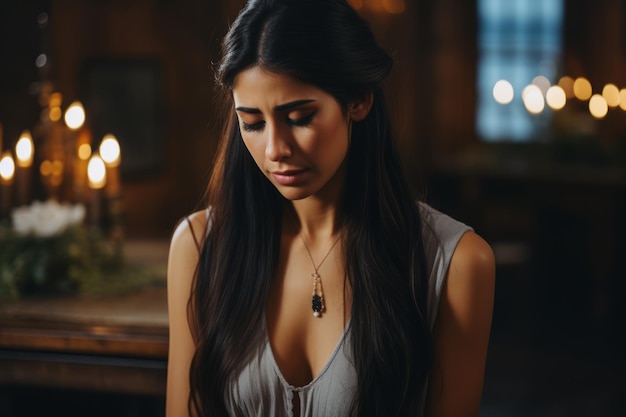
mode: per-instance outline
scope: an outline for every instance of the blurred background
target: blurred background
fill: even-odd
[[[481,416],[626,416],[626,309],[622,301],[626,288],[626,1],[614,0],[351,0],[397,63],[386,86],[402,155],[413,182],[422,189],[425,201],[474,227],[494,248],[497,264],[497,293]],[[142,243],[127,250],[146,263],[164,262],[168,238],[179,219],[199,206],[220,132],[220,102],[213,85],[213,66],[220,58],[220,39],[244,2],[240,0],[58,0],[36,1],[4,0],[0,2],[0,151],[15,164],[2,175],[3,214],[25,201],[53,198],[86,204],[88,220],[103,228],[116,240]],[[166,329],[164,289],[158,288],[146,299],[126,294],[118,300],[81,301],[71,310],[84,319],[45,325],[40,313],[55,301],[31,299],[4,302],[0,318],[0,415],[73,415],[89,410],[92,415],[160,416],[163,412]],[[116,162],[106,161],[107,186],[85,176],[89,157],[106,153],[100,146],[106,134],[113,134],[119,146]],[[28,128],[34,149],[28,174],[15,147]],[[102,324],[97,318],[116,307],[140,318],[137,325],[122,317]],[[84,109],[84,122],[75,128],[62,117],[76,101]],[[109,382],[98,384],[79,378],[88,365],[90,378]],[[53,327],[61,342],[44,343]],[[91,145],[83,158],[76,153],[81,143]],[[30,175],[29,187],[25,189],[23,176]]]

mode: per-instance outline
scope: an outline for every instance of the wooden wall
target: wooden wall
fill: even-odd
[[[176,2],[161,0],[41,0],[27,5],[22,2],[4,2],[0,7],[1,61],[11,65],[0,65],[0,121],[5,126],[5,148],[15,141],[20,131],[37,120],[38,110],[35,97],[28,93],[29,84],[38,78],[32,64],[39,40],[34,20],[38,10],[50,9],[55,83],[64,96],[64,106],[84,95],[79,82],[85,63],[95,59],[146,59],[158,62],[162,73],[163,116],[159,123],[165,139],[162,169],[149,175],[124,179],[125,224],[128,235],[167,237],[178,219],[194,209],[203,191],[220,131],[215,118],[218,106],[213,87],[212,64],[219,59],[219,42],[244,0],[187,0]],[[471,150],[480,143],[475,135],[476,71],[476,0],[406,0],[406,11],[398,15],[362,10],[382,44],[393,54],[396,64],[388,85],[388,95],[396,124],[401,150],[415,179],[424,174],[418,167],[431,167],[435,160]],[[626,86],[626,53],[622,2],[581,0],[567,3],[566,14],[564,63],[574,70],[580,68],[595,82],[609,80]],[[626,130],[620,121],[606,123],[614,133]]]
[[[214,99],[211,65],[218,57],[218,37],[226,30],[221,2],[187,1],[181,3],[151,0],[107,1],[56,0],[52,2],[51,14],[58,71],[58,87],[69,98],[82,96],[77,84],[83,64],[90,59],[149,59],[158,61],[162,70],[163,120],[159,121],[165,137],[165,150],[162,169],[146,178],[127,180],[124,185],[124,199],[128,234],[151,235],[167,235],[178,218],[186,214],[194,208],[200,196],[214,152],[218,130],[211,118],[218,104]]]
[[[124,179],[124,198],[126,233],[130,236],[167,236],[179,218],[194,209],[201,195],[210,167],[220,129],[215,119],[218,103],[214,98],[212,64],[219,59],[219,41],[242,4],[242,0],[214,1],[188,0],[177,2],[158,0],[101,1],[48,0],[26,6],[4,5],[2,22],[7,24],[1,36],[8,38],[19,28],[18,45],[11,48],[4,46],[3,55],[24,55],[18,66],[26,70],[20,73],[21,83],[0,99],[0,120],[4,121],[6,133],[5,149],[19,132],[37,120],[36,98],[25,93],[29,84],[38,78],[31,61],[39,46],[38,32],[34,20],[39,10],[49,9],[53,58],[53,78],[57,88],[64,96],[64,107],[74,100],[84,98],[80,80],[86,63],[95,60],[143,59],[157,61],[162,71],[163,119],[159,121],[166,143],[162,168],[146,177]],[[401,148],[409,166],[416,167],[429,160],[433,147],[448,152],[473,139],[474,65],[475,54],[472,13],[473,2],[446,1],[435,4],[428,1],[408,1],[404,14],[396,15],[365,10],[363,14],[370,22],[381,43],[393,54],[396,64],[388,85],[390,104],[396,123]],[[5,116],[17,99],[28,116],[18,119]],[[13,74],[0,70],[4,78]]]

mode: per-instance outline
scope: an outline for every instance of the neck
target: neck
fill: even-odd
[[[295,232],[300,234],[313,246],[317,246],[316,242],[324,243],[335,236],[339,227],[337,219],[337,210],[336,205],[330,205],[311,198],[292,202],[294,218],[286,220],[288,222],[295,223]],[[287,217],[292,217],[290,213]]]
[[[314,246],[318,242],[322,244],[335,236],[341,227],[338,220],[338,208],[342,193],[345,177],[345,164],[343,164],[325,186],[317,193],[301,200],[293,200],[291,203],[296,219],[296,233],[300,233],[304,238]]]

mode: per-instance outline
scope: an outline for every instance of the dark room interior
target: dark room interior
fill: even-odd
[[[351,0],[395,62],[386,86],[398,144],[409,177],[429,204],[472,226],[493,248],[496,261],[496,296],[480,417],[555,416],[626,416],[626,309],[620,300],[626,292],[626,5],[623,0]],[[200,207],[221,132],[223,105],[214,83],[214,68],[220,57],[220,42],[244,0],[2,0],[0,4],[0,155],[11,155],[26,128],[31,132],[36,154],[28,189],[21,190],[22,165],[15,165],[15,181],[2,178],[2,221],[6,223],[12,206],[49,198],[87,205],[87,220],[114,241],[112,256],[132,260],[133,282],[113,281],[109,289],[101,277],[84,287],[90,294],[48,294],[41,290],[20,294],[0,286],[0,415],[8,417],[47,416],[164,416],[168,336],[165,279],[168,241],[179,220]],[[67,159],[55,175],[55,157],[83,140],[94,148],[111,132],[118,138],[122,163],[107,164],[107,186],[98,191],[85,176],[79,186],[79,165],[86,172],[87,160]],[[547,87],[540,96],[541,111],[533,109],[523,86],[541,87],[538,75],[563,91],[568,103],[559,107],[548,100]],[[78,131],[68,128],[52,111],[64,111],[77,100],[84,106],[85,123]],[[516,92],[511,102],[500,102],[493,87],[499,79],[508,79]],[[592,88],[587,96],[580,92],[583,78]],[[601,101],[600,114],[590,104],[596,99]],[[618,94],[614,103],[608,94],[613,86]]]

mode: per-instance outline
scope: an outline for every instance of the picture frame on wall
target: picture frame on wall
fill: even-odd
[[[153,175],[164,169],[165,157],[163,126],[163,111],[162,74],[161,67],[157,60],[149,59],[94,59],[86,62],[81,72],[81,87],[87,118],[86,122],[92,133],[92,148],[96,150],[105,134],[112,134],[118,139],[122,152],[121,174],[124,178],[129,179]]]

